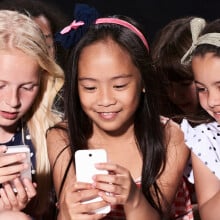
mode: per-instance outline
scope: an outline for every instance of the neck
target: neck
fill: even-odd
[[[126,144],[131,144],[136,143],[136,138],[135,138],[133,125],[132,124],[125,132],[118,134],[113,134],[112,132],[108,132],[98,129],[94,129],[93,135],[92,136],[89,140],[88,142],[89,144],[89,148],[97,148],[101,147],[108,148],[108,146],[112,148],[113,146],[117,146],[123,143],[123,145]]]
[[[5,143],[9,141],[10,141],[10,140],[16,132],[17,126],[18,128],[18,123],[15,124],[15,125],[8,127],[1,126],[0,129],[0,143]]]

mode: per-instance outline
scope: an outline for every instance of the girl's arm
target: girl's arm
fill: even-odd
[[[220,181],[203,162],[193,153],[192,154],[192,161],[194,176],[196,192],[199,208],[200,215],[202,220],[215,220],[220,219],[220,214],[219,210],[220,204]]]
[[[68,184],[70,184],[74,182],[75,181],[74,170],[72,163],[71,166],[65,181],[62,187],[62,191],[60,192],[63,179],[70,160],[71,158],[71,153],[70,148],[68,145],[68,139],[66,131],[62,129],[58,128],[54,128],[50,130],[49,130],[47,134],[47,139],[48,155],[51,167],[52,174],[53,180],[53,184],[56,194],[57,198],[58,218],[59,219],[71,219],[69,215],[67,213],[69,212],[66,212],[66,216],[63,210],[67,208],[63,206],[65,199],[65,195],[66,187],[68,190]]]
[[[179,125],[171,120],[169,120],[167,124],[165,126],[165,130],[167,150],[167,156],[165,169],[161,175],[158,179],[157,182],[167,202],[162,203],[163,208],[164,212],[168,212],[171,210],[169,210],[173,203],[180,183],[183,177],[183,173],[188,160],[190,155],[190,152],[184,141],[184,135]]]
[[[104,200],[113,205],[116,204],[120,204],[124,206],[126,217],[127,220],[131,220],[135,219],[142,220],[148,220],[146,219],[154,220],[161,219],[158,213],[150,204],[145,197],[141,191],[134,182],[128,170],[125,168],[113,163],[100,163],[102,164],[97,164],[97,168],[107,170],[113,175],[98,175],[94,177],[96,189],[97,188],[103,191],[105,191],[100,193]],[[165,169],[159,177],[157,182],[165,198],[166,202],[161,198],[161,202],[163,210],[165,214],[169,215],[170,208],[173,202],[180,182],[183,176],[183,172],[187,161],[189,157],[189,151],[184,142],[183,134],[181,130],[178,125],[171,121],[166,125],[166,136],[168,145],[167,150],[167,161]],[[106,195],[104,192],[110,192]]]
[[[126,219],[129,220],[137,219],[140,220],[148,220],[146,219],[153,220],[160,220],[161,218],[157,211],[152,207],[146,199],[142,192],[138,189],[137,188],[135,195],[136,193],[135,197],[136,199],[131,203],[127,203],[124,207],[124,208],[126,215]]]
[[[69,163],[71,159],[71,151],[68,140],[67,132],[64,130],[60,128],[54,128],[50,130],[49,130],[47,134],[47,141],[48,155],[51,167],[51,169],[53,177],[53,182],[55,189],[57,195],[58,195],[61,188],[62,181],[67,168]],[[75,181],[74,168],[71,162],[70,170],[66,178],[67,178],[64,184],[63,188],[65,188],[67,182],[71,182]]]
[[[47,140],[48,152],[50,162],[52,169],[53,181],[56,193],[58,200],[57,206],[59,211],[57,218],[58,220],[75,219],[92,219],[97,220],[103,218],[104,215],[100,214],[95,214],[91,215],[92,210],[98,209],[98,208],[106,206],[106,203],[104,201],[95,203],[87,204],[82,204],[81,201],[91,199],[98,196],[98,190],[93,188],[91,184],[85,183],[80,183],[76,182],[75,171],[72,161],[70,167],[67,173],[66,179],[63,185],[61,193],[60,192],[61,187],[63,179],[70,161],[72,157],[72,153],[68,144],[68,138],[66,132],[61,129],[53,129],[48,132],[47,136]]]

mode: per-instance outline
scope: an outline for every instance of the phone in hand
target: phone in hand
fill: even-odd
[[[105,170],[99,170],[95,168],[95,163],[106,162],[107,162],[107,154],[105,150],[103,149],[91,149],[87,150],[80,150],[76,151],[75,156],[75,161],[76,177],[77,181],[82,182],[92,183],[93,182],[92,177],[93,176],[97,174],[105,174],[109,173]],[[96,213],[109,213],[111,209],[109,205],[102,208],[95,210]],[[85,202],[93,202],[100,201],[102,200],[101,196],[96,198]]]
[[[31,180],[32,180],[31,169],[31,163],[30,154],[30,150],[29,146],[25,145],[16,145],[14,146],[7,146],[7,152],[6,150],[5,154],[11,154],[24,153],[26,154],[26,158],[22,161],[20,162],[23,163],[27,163],[29,165],[27,169],[21,172],[21,176],[20,177],[21,179],[26,178],[30,179]]]

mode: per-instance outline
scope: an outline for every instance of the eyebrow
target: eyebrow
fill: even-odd
[[[31,82],[24,82],[19,85],[27,85],[31,84],[38,85],[39,83],[38,81],[37,83],[35,82],[29,81]],[[2,80],[0,78],[0,82],[5,83],[10,83],[10,81]]]
[[[114,80],[124,78],[129,78],[133,77],[132,74],[121,74],[123,75],[119,75],[111,78],[111,80]],[[96,81],[96,79],[88,77],[79,77],[78,80],[80,81],[87,80]]]
[[[201,83],[201,82],[194,80],[194,82],[198,84],[204,85],[206,84]],[[215,84],[220,84],[220,81],[217,81],[211,84],[217,85]]]

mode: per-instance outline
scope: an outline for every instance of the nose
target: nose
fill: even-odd
[[[213,108],[214,107],[220,105],[220,96],[219,92],[215,91],[209,91],[207,102],[209,107]]]
[[[110,90],[112,89],[106,88],[102,88],[104,89],[100,89],[98,97],[98,105],[101,106],[107,107],[115,104],[116,102],[115,95],[114,97],[114,92]]]
[[[9,106],[13,108],[15,108],[19,107],[21,103],[20,104],[19,90],[16,88],[12,88],[8,89],[4,96],[4,102]]]

